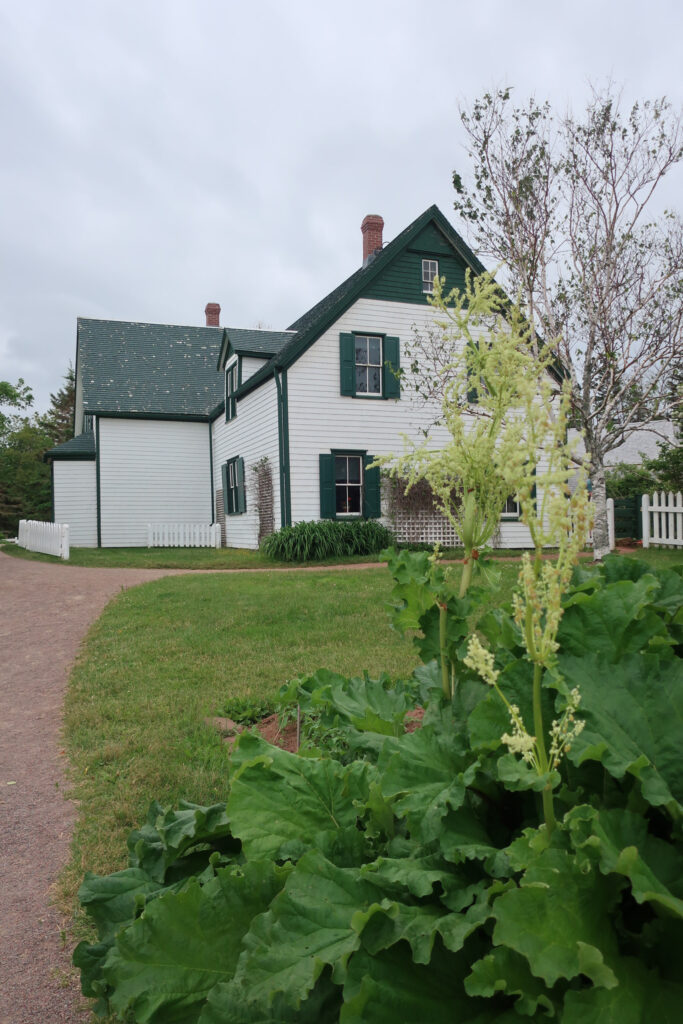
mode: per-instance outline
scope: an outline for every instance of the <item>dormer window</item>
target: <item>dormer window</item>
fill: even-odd
[[[225,371],[225,418],[228,422],[236,416],[236,402],[234,397],[239,385],[238,361],[234,361]]]
[[[422,291],[426,294],[432,294],[434,289],[433,286],[434,279],[438,276],[438,260],[422,259]]]

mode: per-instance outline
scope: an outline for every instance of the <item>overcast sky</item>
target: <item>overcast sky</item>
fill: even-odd
[[[591,83],[619,82],[627,101],[666,95],[679,107],[683,102],[683,9],[680,2],[493,0],[480,4],[458,0],[350,0],[334,5],[315,0],[264,0],[252,5],[225,0],[0,0],[0,380],[23,378],[34,388],[37,410],[45,410],[75,352],[77,316],[203,325],[206,301],[220,302],[222,325],[283,329],[361,264],[361,221],[367,212],[383,215],[386,242],[434,202],[466,237],[452,210],[451,171],[467,169],[457,108],[498,85],[513,85],[519,97],[549,98],[558,109],[582,108]],[[683,208],[683,169],[678,168],[666,187],[668,202]]]

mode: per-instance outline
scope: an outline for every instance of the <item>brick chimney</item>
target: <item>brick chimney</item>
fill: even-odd
[[[383,218],[378,215],[367,215],[364,219],[361,225],[361,229],[363,236],[363,266],[366,266],[372,256],[378,251],[382,250],[382,235],[384,223]]]
[[[220,316],[221,308],[219,304],[214,302],[208,302],[205,308],[206,322],[206,327],[216,327],[220,326]]]

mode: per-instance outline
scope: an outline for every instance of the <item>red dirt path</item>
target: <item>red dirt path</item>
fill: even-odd
[[[51,904],[50,889],[69,857],[69,842],[76,815],[75,805],[64,798],[64,762],[59,743],[62,706],[69,673],[83,637],[111,597],[124,588],[170,574],[162,570],[89,569],[30,561],[0,554],[0,1024],[77,1024],[91,1020],[70,964],[71,942],[60,935],[66,924]]]

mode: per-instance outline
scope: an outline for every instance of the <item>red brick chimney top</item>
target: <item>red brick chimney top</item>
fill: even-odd
[[[382,235],[384,223],[383,218],[378,215],[366,215],[361,225],[361,229],[363,236],[363,265],[365,266],[371,256],[376,252],[382,250]]]
[[[216,327],[220,326],[220,313],[221,309],[220,304],[213,302],[207,303],[205,308],[206,322],[206,327]]]

